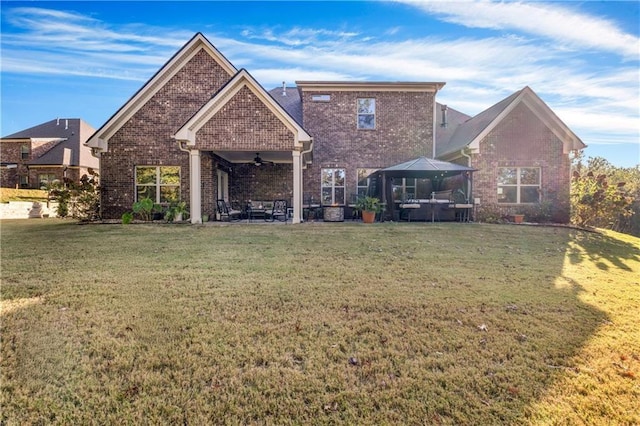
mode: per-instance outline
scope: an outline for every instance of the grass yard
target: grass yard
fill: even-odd
[[[25,201],[30,202],[34,201],[41,202],[46,202],[48,195],[47,191],[34,189],[20,189],[4,188],[0,188],[0,202],[4,203],[11,201]]]
[[[1,410],[0,423],[8,425],[37,424],[496,424],[639,425],[640,377],[640,239],[614,233],[598,234],[564,228],[470,224],[339,224],[191,226],[187,225],[78,225],[67,220],[4,221],[1,225],[2,275]]]

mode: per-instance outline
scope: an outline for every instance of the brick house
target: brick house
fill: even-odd
[[[243,206],[248,200],[286,199],[292,208],[292,222],[297,223],[303,219],[303,206],[314,201],[323,205],[349,205],[357,195],[370,192],[376,184],[370,176],[377,170],[418,157],[441,157],[460,163],[459,152],[466,159],[487,155],[485,150],[475,150],[474,139],[465,145],[455,137],[455,129],[473,125],[472,118],[460,113],[458,121],[446,127],[440,125],[436,94],[445,84],[440,82],[321,82],[299,81],[296,88],[281,87],[267,92],[245,69],[238,70],[199,32],[188,42],[123,106],[87,142],[101,162],[102,212],[103,218],[119,218],[138,199],[148,196],[158,203],[166,204],[179,199],[188,201],[192,223],[199,223],[203,215],[215,216],[217,198]],[[393,180],[393,197],[419,196],[420,180],[403,179]],[[568,157],[562,148],[579,149],[582,145],[560,139],[562,147],[545,150],[542,154]],[[503,117],[493,118],[497,123],[490,131],[510,136]],[[489,184],[483,176],[480,181],[489,186],[481,197],[489,203],[491,191],[496,192],[496,180]],[[566,181],[543,181],[568,187],[568,169],[552,172],[566,177]],[[439,148],[441,134],[450,136],[443,144],[457,149]],[[472,161],[473,168],[481,164],[493,165],[487,158],[484,163]],[[509,108],[509,118],[519,113],[517,108]],[[568,159],[557,162],[558,167],[568,166]],[[507,161],[498,156],[496,165]],[[517,103],[532,102],[528,98]],[[568,135],[574,135],[562,125]]]
[[[569,196],[570,182],[570,152],[583,149],[585,145],[529,87],[525,87],[472,118],[445,106],[438,105],[442,115],[437,132],[436,157],[443,160],[469,165],[477,170],[474,175],[474,196],[477,203],[495,208],[503,214],[528,213],[534,214],[539,207],[544,205],[552,219],[558,222],[568,222],[570,210]]]
[[[84,144],[96,130],[81,119],[55,119],[27,129],[11,134],[0,139],[1,156],[0,179],[0,186],[14,188],[40,188],[55,180],[62,181],[65,177],[76,182],[91,168],[97,171],[99,167],[99,161],[91,154],[91,150]]]

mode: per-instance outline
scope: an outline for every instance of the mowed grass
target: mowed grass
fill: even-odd
[[[639,424],[640,378],[640,239],[612,233],[601,234],[563,228],[470,224],[338,224],[189,226],[185,225],[78,225],[64,220],[2,221],[2,270],[1,423],[6,424],[521,424]]]
[[[4,203],[12,201],[26,201],[28,202],[33,201],[42,202],[46,202],[48,194],[46,190],[28,189],[20,189],[4,188],[0,188],[0,202]]]

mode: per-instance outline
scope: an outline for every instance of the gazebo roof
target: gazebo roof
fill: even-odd
[[[461,165],[425,157],[418,157],[418,158],[402,163],[379,170],[377,173],[382,173],[388,176],[419,177],[426,177],[438,175],[445,176],[470,171],[475,171],[476,169]]]

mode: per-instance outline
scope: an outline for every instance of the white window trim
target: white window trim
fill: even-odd
[[[500,188],[509,187],[516,188],[516,202],[501,202],[498,198],[498,204],[503,205],[513,205],[517,204],[532,205],[538,204],[542,201],[540,196],[537,202],[521,202],[521,188],[526,187],[536,187],[540,191],[542,187],[542,172],[541,167],[530,166],[514,167],[505,166],[503,167],[498,167],[498,177],[500,174],[500,169],[516,169],[516,174],[517,180],[516,184],[501,184],[497,183],[497,190],[499,195]],[[521,172],[520,174],[521,169],[538,169],[538,184],[520,184]]]
[[[329,188],[329,186],[324,186],[322,176],[325,170],[332,170],[334,171],[339,170],[343,171],[344,175],[344,185],[340,186],[335,185],[335,172],[332,177],[331,193],[331,206],[336,204],[340,205],[344,205],[347,199],[343,199],[342,202],[336,202],[335,197],[336,188],[343,188],[343,198],[346,198],[346,169],[338,167],[334,168],[326,167],[321,169],[321,202],[324,206],[324,200],[323,191],[325,188]]]
[[[143,186],[149,187],[156,186],[154,203],[160,204],[161,190],[162,187],[178,187],[178,194],[180,194],[181,187],[181,183],[177,184],[178,185],[168,184],[160,184],[160,169],[164,167],[177,167],[179,172],[180,179],[180,183],[181,181],[181,173],[182,171],[180,166],[172,165],[164,165],[160,166],[148,165],[135,165],[135,200],[138,200],[138,187]],[[139,184],[137,180],[138,168],[156,168],[156,183],[152,184]]]
[[[370,97],[363,97],[357,98],[356,105],[356,126],[358,130],[376,130],[377,127],[376,98]],[[359,113],[359,106],[360,100],[365,100],[363,99],[368,99],[373,100],[373,113]],[[369,128],[370,127],[360,127],[360,119],[359,119],[361,115],[373,115],[373,127]]]

